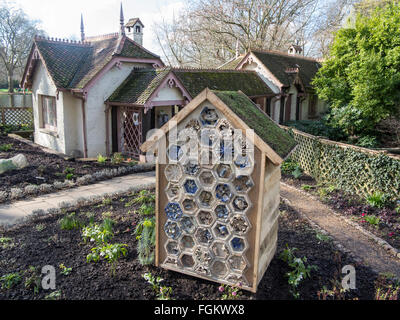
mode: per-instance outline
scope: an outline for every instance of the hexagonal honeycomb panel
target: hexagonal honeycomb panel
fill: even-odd
[[[164,191],[169,201],[164,209],[167,220],[162,229],[168,238],[161,247],[165,250],[166,256],[164,263],[177,269],[184,269],[187,274],[202,275],[213,280],[218,280],[236,285],[240,282],[247,285],[245,274],[251,266],[246,256],[248,248],[247,238],[252,227],[247,216],[252,204],[248,195],[250,191],[254,189],[254,183],[251,177],[251,173],[245,170],[254,168],[254,160],[246,154],[245,140],[236,139],[236,130],[226,118],[220,115],[219,111],[210,106],[205,106],[193,114],[191,119],[184,122],[199,138],[199,159],[190,158],[184,163],[179,163],[179,159],[183,158],[182,154],[185,149],[181,142],[177,144],[171,144],[167,150],[168,158],[170,163],[165,166],[164,174],[168,182]],[[240,142],[238,153],[236,141]],[[233,144],[231,138],[235,138]]]

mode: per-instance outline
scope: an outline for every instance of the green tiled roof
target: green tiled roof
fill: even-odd
[[[50,40],[43,38],[36,38],[35,43],[53,80],[58,88],[62,88],[71,89],[76,88],[81,89],[115,56],[143,59],[159,59],[159,56],[153,54],[148,51],[125,36],[122,40],[122,48],[118,50],[121,43],[117,33],[116,35],[98,40],[89,40],[92,42],[85,44]]]
[[[270,88],[265,83],[255,72],[249,71],[221,70],[205,70],[197,69],[193,70],[187,69],[173,69],[173,72],[182,83],[192,97],[196,96],[207,87],[211,90],[227,91],[225,90],[234,91],[241,91],[250,97],[257,96],[270,95],[274,94]]]
[[[145,104],[151,95],[158,87],[169,73],[173,72],[178,79],[186,89],[192,98],[193,98],[206,88],[213,90],[240,90],[250,96],[269,95],[274,93],[269,88],[255,72],[247,71],[238,71],[232,70],[228,71],[216,70],[208,70],[163,68],[165,69],[134,69],[130,75],[110,97],[108,102],[128,103],[141,105]]]
[[[284,86],[290,86],[293,82],[293,74],[287,73],[286,70],[289,69],[299,68],[299,73],[298,75],[302,82],[304,86],[308,89],[312,89],[311,83],[317,72],[321,66],[317,60],[310,58],[303,57],[296,55],[289,55],[284,53],[267,51],[251,51],[271,72]]]
[[[148,99],[151,95],[161,83],[162,81],[171,70],[167,68],[165,69],[137,69],[133,70],[126,80],[121,84],[119,88],[109,97],[108,101],[111,102],[126,103],[133,104],[144,105]]]
[[[281,128],[268,116],[262,111],[243,93],[234,91],[212,91],[243,121],[268,145],[283,159],[293,150],[297,143],[286,131]]]

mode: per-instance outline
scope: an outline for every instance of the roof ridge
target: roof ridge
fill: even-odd
[[[226,73],[230,72],[245,73],[253,73],[256,71],[250,70],[245,70],[241,69],[241,70],[232,69],[228,69],[208,68],[197,68],[185,67],[183,68],[171,67],[171,70],[174,71],[185,71],[204,72],[213,72]]]
[[[91,46],[92,45],[91,42],[87,41],[81,41],[66,39],[57,38],[51,37],[45,37],[37,35],[34,37],[34,41],[43,41],[51,43],[59,43],[71,45],[87,46]]]
[[[86,39],[89,39],[91,41],[98,41],[105,40],[117,37],[119,36],[119,33],[108,33],[110,34],[105,34],[94,36],[86,37]]]
[[[291,58],[296,58],[316,62],[320,63],[319,62],[317,58],[308,57],[296,54],[289,54],[281,51],[275,50],[268,50],[254,49],[250,49],[250,52],[262,53],[273,54],[279,55]]]

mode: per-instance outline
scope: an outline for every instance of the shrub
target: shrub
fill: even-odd
[[[117,165],[123,162],[124,160],[123,155],[122,157],[122,153],[114,153],[111,159],[111,163],[115,165]]]
[[[367,196],[366,200],[368,204],[374,207],[381,208],[385,205],[385,196],[383,193],[379,192],[376,192],[369,196]]]

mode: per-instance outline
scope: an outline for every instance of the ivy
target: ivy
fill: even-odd
[[[312,138],[295,132],[294,135],[299,146],[292,155],[293,160],[297,161],[318,183],[333,185],[339,189],[351,194],[357,194],[364,197],[370,196],[378,192],[384,194],[385,201],[399,200],[400,196],[399,194],[400,186],[400,160],[383,154],[370,154],[351,147],[345,148],[338,145],[325,143],[317,138]]]

